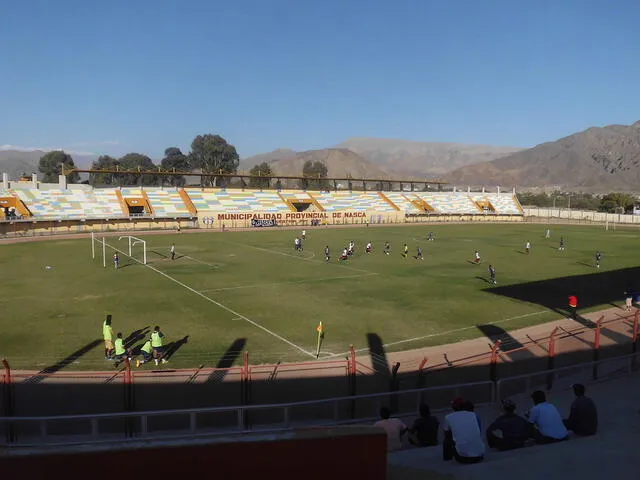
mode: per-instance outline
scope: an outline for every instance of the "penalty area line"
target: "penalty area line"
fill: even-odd
[[[146,264],[135,258],[129,257],[136,262],[146,267],[204,299],[224,310],[256,327],[308,356],[316,358],[315,354],[306,350],[294,343],[274,332],[227,306],[201,293],[169,275],[148,264]],[[105,245],[122,254],[128,257],[128,254],[125,252],[105,242]]]
[[[470,330],[478,328],[474,325],[442,332],[435,333],[389,343],[383,345],[384,348],[426,339],[438,337]],[[487,323],[487,325],[493,325],[507,323],[514,320],[542,314],[549,312],[546,310],[534,312]],[[330,355],[327,357],[343,356],[351,353],[348,351],[342,353]],[[355,350],[355,352],[360,352],[367,351],[368,347]]]

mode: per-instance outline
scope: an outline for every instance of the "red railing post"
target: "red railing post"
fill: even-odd
[[[246,405],[250,404],[251,400],[251,372],[249,360],[249,352],[245,350],[243,357],[243,365],[241,371],[241,405]],[[248,430],[250,427],[248,411],[244,409],[243,422],[244,428]]]
[[[429,358],[425,356],[420,363],[418,367],[417,388],[426,388],[426,375],[425,368]],[[425,403],[424,396],[424,392],[419,393],[419,404]]]
[[[633,325],[632,348],[632,353],[634,354],[632,358],[632,369],[635,370],[637,361],[637,349],[640,332],[639,327],[640,309],[635,312],[634,316]]]
[[[601,316],[596,323],[594,335],[594,344],[593,361],[598,362],[600,358],[601,335],[602,323],[605,317]],[[594,362],[593,371],[593,379],[597,381],[598,375],[598,364]]]
[[[3,416],[8,417],[14,416],[14,394],[13,389],[14,387],[12,379],[10,365],[6,359],[2,359],[2,364],[4,368],[2,387],[3,412]],[[15,434],[13,424],[7,423],[5,432],[7,443],[13,443],[15,440]]]
[[[497,362],[499,355],[499,351],[501,344],[501,340],[497,340],[493,346],[492,345],[490,360],[490,381],[496,382],[498,378],[497,371]]]
[[[547,390],[551,390],[553,386],[553,382],[554,378],[552,371],[555,367],[556,347],[556,343],[557,339],[556,337],[559,327],[555,327],[551,333],[549,337],[548,358],[548,367],[549,372],[547,376]]]
[[[356,354],[354,346],[350,344],[349,354],[350,368],[350,372],[348,380],[348,396],[355,396],[357,391],[356,382],[356,374],[357,370],[356,365]],[[350,401],[349,410],[349,415],[351,418],[355,418],[356,412],[356,406],[355,401]]]
[[[124,364],[123,374],[124,392],[124,411],[131,412],[135,410],[135,402],[133,382],[133,375],[130,360],[126,357],[123,362]],[[125,424],[125,433],[127,437],[131,437],[135,435],[135,420],[131,417],[126,417]]]

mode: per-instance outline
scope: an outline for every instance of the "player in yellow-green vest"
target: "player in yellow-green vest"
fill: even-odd
[[[123,335],[121,332],[118,332],[115,342],[114,341],[115,354],[114,358],[116,367],[127,357],[131,361],[130,353],[127,349],[124,344]]]
[[[163,356],[164,353],[163,348],[163,340],[165,336],[160,330],[160,326],[155,326],[154,330],[151,334],[151,344],[153,352],[154,361],[157,366],[160,360],[164,363],[167,363],[167,360]]]
[[[143,364],[151,360],[153,353],[153,349],[151,339],[148,339],[143,345],[140,350],[140,354],[143,356],[142,360],[138,359],[136,361],[136,367],[140,367]]]
[[[111,325],[112,317],[111,315],[107,315],[105,320],[103,323],[103,336],[105,344],[105,360],[111,360],[113,356],[114,351],[113,336],[113,330]]]

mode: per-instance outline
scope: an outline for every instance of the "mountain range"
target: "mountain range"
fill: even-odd
[[[613,125],[602,127],[593,127],[581,132],[491,161],[464,166],[447,174],[446,179],[459,185],[495,185],[529,187],[552,187],[563,190],[569,189],[601,193],[615,190],[637,192],[640,185],[640,121],[630,125]]]
[[[325,162],[330,177],[339,177],[425,180],[439,178],[459,186],[492,186],[576,190],[600,193],[615,191],[636,192],[640,183],[640,121],[630,125],[611,125],[603,127],[593,127],[581,132],[527,149],[510,147],[421,142],[373,138],[351,138],[332,148],[296,152],[287,148],[242,159],[238,170],[245,172],[263,162],[269,163],[275,174],[286,176],[300,176],[306,160],[319,160]],[[0,171],[9,173],[10,178],[17,179],[21,174],[36,171],[39,159],[45,152],[41,150],[0,150]],[[93,155],[72,154],[76,165],[87,168],[97,156]]]

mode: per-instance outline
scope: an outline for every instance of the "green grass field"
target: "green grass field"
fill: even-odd
[[[90,239],[60,240],[4,245],[0,248],[1,285],[0,352],[16,368],[44,369],[79,351],[83,352],[66,369],[86,370],[112,368],[104,359],[100,338],[104,314],[113,314],[114,330],[128,336],[134,331],[159,324],[170,342],[190,337],[171,358],[170,367],[215,366],[227,350],[241,348],[250,351],[252,363],[312,359],[316,344],[315,327],[321,319],[326,329],[321,358],[344,353],[352,343],[358,348],[367,348],[367,333],[377,333],[390,351],[410,349],[482,336],[476,325],[494,322],[507,330],[556,319],[560,315],[541,303],[496,294],[486,279],[489,262],[497,269],[498,290],[515,286],[526,292],[526,283],[575,275],[600,274],[638,266],[638,231],[606,231],[601,227],[555,227],[550,240],[543,239],[544,225],[450,225],[309,229],[303,253],[293,252],[293,239],[299,231],[286,230],[141,236],[148,244],[149,266],[145,267],[121,254],[122,269],[114,270],[109,250],[107,268],[102,267],[100,248],[92,261]],[[343,264],[336,261],[343,246],[352,238],[357,244],[356,256]],[[399,255],[406,241],[413,256],[419,243],[424,249],[425,261]],[[621,300],[624,286],[608,280],[607,287]],[[595,250],[603,250],[602,269],[592,267]],[[126,242],[107,237],[107,243],[126,251]],[[473,265],[470,261],[476,248],[482,255],[482,265]],[[324,263],[324,245],[332,247],[332,262]],[[174,262],[167,258],[173,241],[179,256]],[[386,239],[392,244],[392,255],[384,255],[381,250]],[[557,251],[560,234],[566,238],[566,252]],[[366,241],[374,242],[375,253],[364,255]],[[532,243],[531,255],[521,253],[527,239]],[[428,243],[425,238],[431,229],[437,240]],[[568,292],[560,291],[559,309]]]

